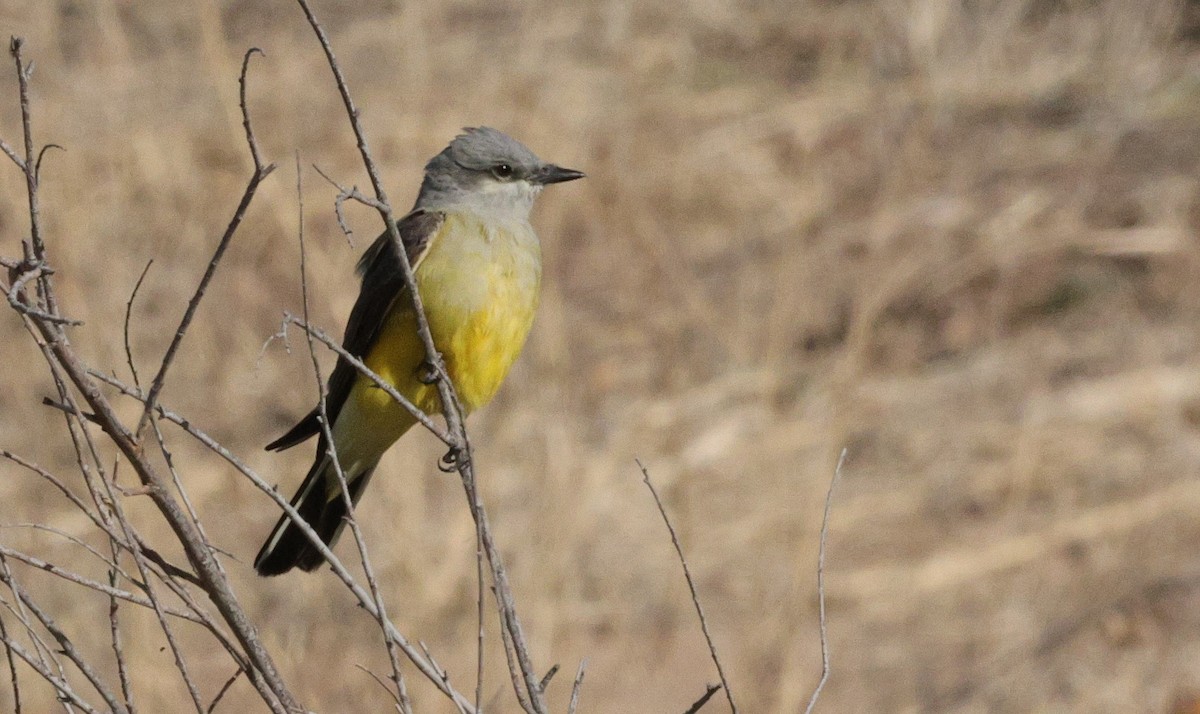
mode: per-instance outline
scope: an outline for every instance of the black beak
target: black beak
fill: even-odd
[[[570,181],[586,177],[583,172],[571,169],[564,168],[551,164],[545,164],[536,171],[533,177],[534,181],[543,185]]]

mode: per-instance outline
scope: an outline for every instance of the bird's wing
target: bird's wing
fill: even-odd
[[[394,302],[405,290],[403,271],[395,244],[386,230],[366,251],[357,264],[357,271],[362,279],[361,291],[348,319],[342,346],[351,354],[363,360],[374,344]],[[418,209],[405,215],[397,225],[410,265],[416,270],[444,221],[444,214]],[[333,423],[349,395],[358,370],[340,357],[329,381],[326,408],[329,420]],[[295,445],[320,432],[317,408],[281,437],[266,446],[267,450],[282,450]]]

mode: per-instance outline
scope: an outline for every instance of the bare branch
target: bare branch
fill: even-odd
[[[249,114],[246,97],[246,81],[250,59],[255,54],[265,57],[265,53],[259,47],[251,47],[244,55],[241,70],[239,76],[239,105],[241,110],[246,137],[256,173],[265,175],[271,172],[273,166],[266,166],[262,163],[260,151],[253,130]]]
[[[737,709],[723,669],[722,664],[715,648],[690,570],[683,552],[675,530],[667,514],[664,506],[650,479],[647,469],[639,460],[635,460],[643,475],[643,480],[650,492],[670,534],[671,540],[681,564],[711,657],[717,669],[720,680],[732,712],[736,713]],[[699,703],[701,707],[707,697]]]
[[[158,415],[181,428],[201,444],[222,458],[276,503],[296,524],[331,567],[335,574],[351,592],[360,604],[372,617],[376,617],[373,599],[355,580],[341,561],[288,501],[272,486],[247,464],[205,432],[177,413],[157,404],[154,409]],[[391,636],[414,665],[447,696],[451,698],[463,714],[470,714],[476,710],[465,697],[451,686],[446,672],[429,657],[418,652],[389,620],[386,625]],[[126,395],[139,400],[144,400],[141,392],[110,375],[91,370],[90,375],[114,387]]]
[[[817,578],[818,591],[820,643],[822,658],[822,673],[820,679],[813,692],[805,710],[805,714],[812,713],[823,688],[827,681],[830,673],[830,655],[828,645],[824,574],[824,567],[830,514],[834,490],[841,474],[848,450],[844,447],[841,452],[826,494],[821,529],[819,539]]]
[[[129,368],[135,385],[140,389],[141,385],[135,362],[133,358],[129,334],[129,330],[133,304],[153,262],[151,258],[146,264],[135,284],[126,303],[126,308],[124,317],[123,334],[127,364]]]
[[[66,701],[82,710],[87,714],[101,714],[97,710],[79,696],[70,686],[64,676],[57,675],[7,635],[0,632],[7,650],[15,654],[34,670],[44,679],[53,686],[62,698]]]
[[[40,171],[43,158],[50,149],[57,149],[61,151],[66,151],[65,147],[54,143],[50,143],[43,146],[38,153],[38,155],[34,170],[37,178],[40,182]]]
[[[72,491],[59,479],[40,466],[6,450],[0,448],[0,457],[7,459],[38,475],[49,483],[64,495],[75,507],[86,515],[99,528],[105,531],[111,538],[115,534],[109,530],[107,525]]]
[[[119,606],[120,600],[114,596],[109,595],[109,606],[110,642],[113,651],[123,698],[126,708],[132,712],[134,710],[132,689],[132,685],[124,653],[120,630],[119,613]],[[109,586],[115,586],[118,581],[117,577],[120,570],[117,561],[119,557],[119,550],[115,539],[110,539],[110,546],[112,554],[113,564],[109,571]]]
[[[28,259],[9,271],[13,278],[6,291],[6,296],[10,305],[21,314],[62,325],[74,326],[83,325],[82,321],[66,318],[58,314],[41,309],[24,294],[24,284],[36,278],[41,286],[48,277],[54,272],[46,263]]]
[[[211,714],[227,692],[241,675],[246,671],[239,667],[223,685],[214,697],[212,701],[206,709],[206,714]]]
[[[258,49],[252,48],[245,54],[239,79],[240,91],[240,105],[249,146],[254,163],[254,170],[240,201],[192,297],[189,301],[183,317],[167,350],[149,389],[143,414],[135,431],[135,441],[139,439],[157,399],[164,385],[167,371],[174,359],[184,336],[227,248],[241,223],[259,185],[275,168],[274,164],[262,165],[259,156],[259,151],[251,127],[249,112],[245,100],[245,84],[250,58]]]
[[[127,714],[127,710],[87,662],[71,640],[55,621],[30,598],[12,576],[11,570],[6,566],[0,569],[0,580],[6,584],[14,595],[37,619],[59,645],[59,651],[71,660],[109,707],[114,714]]]
[[[12,160],[23,173],[25,170],[25,163],[11,146],[2,139],[0,139],[0,150]]]
[[[581,686],[583,682],[586,670],[587,660],[583,659],[580,663],[575,680],[573,684],[567,712],[567,714],[575,714],[578,704]]]
[[[394,703],[398,711],[407,711],[411,712],[411,705],[406,709],[406,705],[404,701],[400,699],[396,691],[392,690],[384,679],[373,671],[362,665],[356,663],[354,666],[372,678],[388,695]]]
[[[712,697],[717,691],[722,689],[722,685],[716,684],[707,684],[705,693],[684,712],[684,714],[696,714]]]
[[[501,621],[501,638],[513,690],[520,706],[527,713],[533,712],[533,706],[526,695],[525,691],[522,687],[522,679],[519,665],[516,660],[516,656],[507,623]]]
[[[101,427],[131,465],[161,514],[165,517],[205,586],[206,591],[254,664],[251,676],[256,682],[259,676],[269,684],[269,695],[263,689],[264,700],[272,710],[281,714],[286,710],[301,711],[299,706],[280,678],[274,664],[241,606],[212,551],[205,546],[202,534],[184,513],[170,492],[168,482],[148,460],[139,443],[139,436],[165,379],[166,372],[221,257],[244,214],[259,182],[267,175],[272,167],[256,166],[255,172],[192,300],[152,385],[138,428],[132,433],[121,421],[88,373],[58,322],[35,315],[25,314],[45,343],[39,343],[51,366],[64,403],[71,404],[58,370],[82,395]],[[10,46],[17,63],[25,144],[25,172],[29,197],[32,244],[27,259],[43,265],[47,263],[39,225],[37,195],[38,185],[34,161],[28,90],[29,71],[21,55],[21,40],[14,38]],[[39,286],[46,313],[53,317],[59,315],[47,276],[39,276]],[[110,496],[111,505],[117,509],[117,521],[124,527],[128,525],[119,512],[119,501]],[[140,552],[133,550],[140,569],[144,567]],[[84,427],[82,412],[77,410],[74,417]],[[164,632],[169,636],[169,626],[164,626]],[[125,542],[133,541],[127,534]]]
[[[344,188],[328,175],[318,166],[314,164],[313,168],[320,176],[338,190],[334,205],[335,215],[338,224],[349,245],[353,246],[353,231],[346,220],[343,211],[345,200],[353,198],[367,205],[379,208],[378,202],[369,199],[361,194],[356,187]]]
[[[6,658],[8,663],[13,694],[14,708],[14,714],[22,714],[22,705],[20,688],[18,674],[15,663],[13,651],[8,645],[9,637],[3,617],[0,615],[0,639],[3,639],[5,646]]]
[[[41,231],[38,197],[38,177],[35,164],[30,100],[29,95],[29,79],[31,75],[31,67],[26,64],[23,56],[24,38],[14,36],[10,38],[10,53],[15,61],[18,81],[19,102],[21,114],[24,157],[21,163],[26,179],[30,226],[30,233],[34,257],[38,263],[45,263],[45,248]],[[51,314],[57,311],[52,299],[48,299],[47,305]]]

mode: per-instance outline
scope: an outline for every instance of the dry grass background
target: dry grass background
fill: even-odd
[[[1094,0],[763,2],[348,2],[319,2],[396,203],[408,205],[425,161],[463,125],[486,123],[516,134],[544,157],[588,172],[589,180],[547,192],[534,216],[548,259],[544,304],[525,355],[496,403],[472,420],[483,486],[539,664],[590,662],[582,706],[589,711],[682,711],[714,677],[672,551],[632,459],[647,462],[677,522],[739,701],[747,711],[797,711],[819,675],[814,566],[822,500],[839,448],[851,449],[832,517],[828,572],[832,672],[823,711],[1165,711],[1200,689],[1200,280],[1200,24],[1195,3]],[[147,259],[155,261],[137,304],[133,351],[143,365],[155,365],[250,172],[236,112],[236,67],[248,45],[267,51],[251,70],[250,105],[267,157],[284,165],[262,189],[195,323],[163,398],[291,490],[312,457],[308,447],[274,456],[260,450],[312,404],[315,393],[301,338],[260,348],[299,299],[292,150],[345,182],[366,185],[327,68],[297,9],[286,1],[163,3],[4,0],[0,34],[25,34],[34,60],[37,138],[67,147],[46,160],[43,212],[65,312],[88,322],[72,335],[96,363],[124,370],[119,326],[126,298]],[[355,664],[386,668],[377,633],[328,575],[256,580],[247,564],[276,515],[271,503],[223,465],[175,439],[187,483],[217,541],[242,561],[233,576],[303,702],[322,711],[380,711],[384,697]],[[457,480],[436,471],[437,443],[420,435],[393,449],[361,513],[395,620],[407,634],[426,641],[463,688],[473,672],[474,537]],[[55,414],[37,404],[51,389],[13,315],[0,320],[0,444],[66,473],[74,467]],[[351,248],[334,226],[331,188],[305,169],[316,320],[339,332],[355,296],[346,286],[356,257],[378,230],[375,215],[354,209]],[[143,711],[176,711],[183,692],[152,620],[131,622]],[[3,523],[39,520],[82,534],[86,524],[8,464],[0,466]],[[0,169],[0,252],[14,256],[27,229],[20,174]],[[93,627],[103,604],[47,581],[44,593],[74,632]],[[51,536],[5,528],[4,540],[88,568],[76,549]],[[0,71],[0,137],[18,139],[15,79]],[[210,693],[232,670],[215,653],[194,662]],[[448,710],[427,685],[412,685],[426,711]],[[564,707],[570,676],[560,673],[550,701]],[[501,668],[490,668],[489,693],[505,689]],[[227,712],[253,697],[242,681]]]

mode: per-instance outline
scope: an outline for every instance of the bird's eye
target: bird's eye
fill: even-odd
[[[504,180],[512,178],[514,174],[514,170],[510,164],[502,163],[494,166],[492,170],[495,177],[499,179]]]

